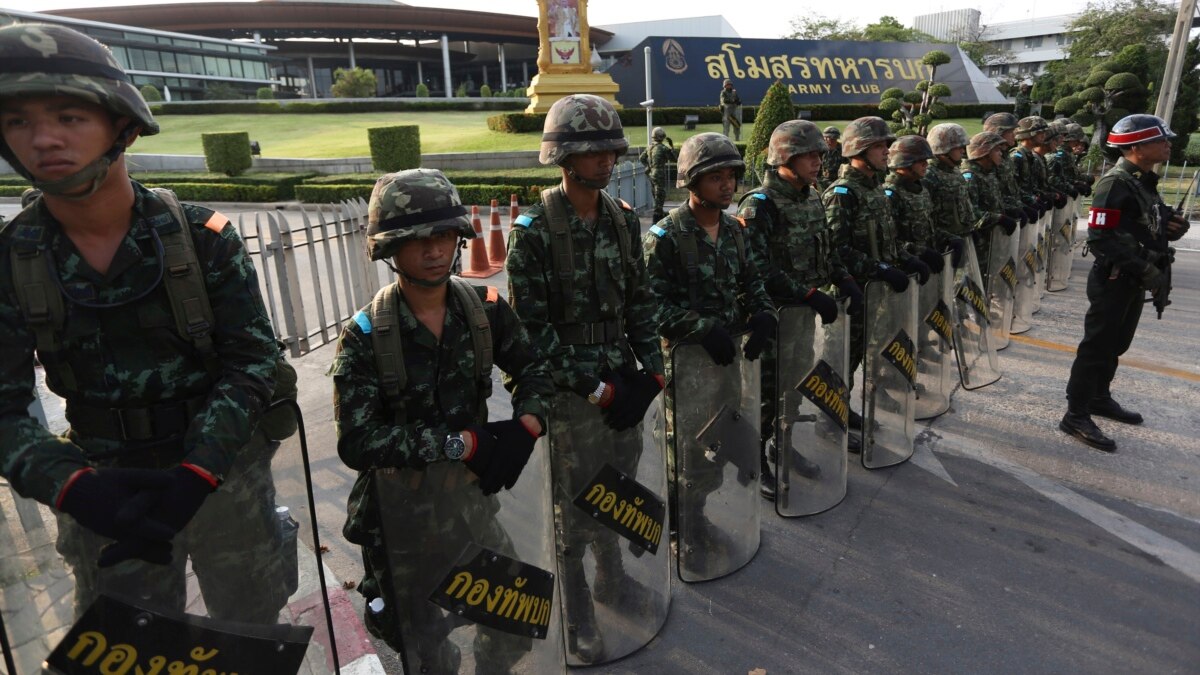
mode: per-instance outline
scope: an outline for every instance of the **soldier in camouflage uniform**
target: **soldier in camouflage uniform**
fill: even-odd
[[[1042,161],[1043,179],[1046,190],[1053,195],[1055,208],[1061,208],[1066,205],[1067,198],[1074,195],[1074,187],[1072,183],[1062,172],[1062,163],[1057,173],[1051,170],[1051,163],[1057,152],[1063,139],[1062,134],[1066,126],[1056,121],[1048,123],[1044,138],[1040,144],[1035,147],[1035,152]]]
[[[1029,115],[1031,106],[1031,96],[1030,96],[1032,85],[1028,83],[1022,83],[1015,98],[1014,112],[1018,118],[1024,117]]]
[[[924,262],[904,251],[882,185],[886,170],[888,147],[895,139],[886,122],[879,117],[862,117],[850,123],[844,132],[843,151],[849,162],[841,171],[840,178],[825,190],[822,197],[833,238],[833,248],[848,271],[861,286],[874,279],[884,280],[898,293],[908,288],[908,273],[917,273],[921,284],[928,280],[930,270]],[[850,313],[851,324],[848,387],[854,388],[854,371],[862,363],[865,347],[864,316],[862,310]],[[850,427],[861,430],[862,417],[851,410]]]
[[[1075,155],[1070,149],[1069,144],[1071,139],[1070,130],[1070,125],[1060,120],[1056,120],[1050,125],[1055,134],[1053,145],[1045,155],[1047,167],[1048,182],[1054,189],[1073,198],[1080,196],[1088,186],[1080,177]]]
[[[970,201],[976,212],[981,215],[985,224],[983,229],[978,230],[974,239],[982,279],[986,286],[990,281],[989,268],[991,236],[990,227],[1000,226],[1010,235],[1015,232],[1018,222],[1006,213],[997,170],[1007,147],[1007,141],[997,133],[984,131],[973,136],[967,146],[966,156],[961,165],[961,173],[966,182]]]
[[[547,114],[539,161],[562,168],[562,184],[542,193],[542,201],[517,218],[509,235],[507,266],[511,302],[549,365],[557,387],[556,399],[583,398],[595,406],[593,416],[570,421],[572,439],[586,439],[591,454],[605,457],[632,477],[642,455],[641,435],[629,438],[664,385],[663,363],[657,337],[655,304],[649,293],[641,246],[639,218],[625,202],[616,200],[605,192],[615,162],[628,148],[620,119],[611,104],[595,95],[574,95],[558,100]],[[604,648],[595,624],[592,600],[625,601],[645,591],[625,575],[615,533],[597,530],[590,515],[571,504],[577,494],[571,491],[585,469],[570,447],[555,448],[558,431],[555,413],[566,405],[552,406],[551,445],[554,466],[563,468],[554,479],[559,552],[570,654],[578,663],[595,663],[603,659]],[[597,561],[597,574],[590,588],[584,575],[584,555],[590,547]]]
[[[373,189],[368,212],[368,253],[371,259],[389,261],[400,278],[344,325],[331,369],[339,457],[358,474],[350,494],[344,536],[362,549],[365,574],[358,588],[370,604],[380,598],[383,609],[366,609],[365,620],[370,631],[400,653],[407,648],[415,672],[458,672],[459,648],[446,638],[462,621],[441,611],[416,589],[451,569],[470,542],[509,556],[515,555],[510,537],[495,517],[501,506],[495,492],[515,485],[543,427],[553,387],[546,366],[512,309],[493,288],[474,287],[486,315],[495,362],[509,377],[514,419],[486,422],[491,370],[483,384],[472,369],[479,356],[473,341],[470,309],[449,285],[450,267],[460,240],[476,237],[456,190],[439,170],[417,169],[381,176]],[[407,490],[404,500],[422,511],[423,517],[409,526],[420,551],[413,560],[389,560],[388,551],[403,544],[385,541],[384,517],[407,518],[413,514],[384,512],[378,500],[381,483],[389,490]],[[405,374],[405,384],[390,394],[377,357],[380,310],[394,318]],[[529,649],[516,638],[491,639],[480,632],[474,645],[478,672],[504,673]]]
[[[827,149],[822,158],[820,172],[818,178],[818,186],[822,191],[837,179],[841,166],[847,162],[843,155],[840,140],[841,133],[836,126],[828,126],[821,132]]]
[[[733,127],[735,140],[740,140],[740,133],[742,124],[740,107],[742,102],[737,92],[733,87],[731,80],[725,78],[719,98],[719,106],[722,116],[723,134],[728,137],[731,125]]]
[[[1009,151],[1016,146],[1015,132],[1018,122],[1016,116],[1010,113],[996,113],[985,119],[984,130],[999,134],[1006,142],[1005,154],[996,171],[1005,205],[1005,213],[1023,224],[1036,220],[1039,215],[1039,210],[1033,201],[1027,199],[1017,182],[1015,160]]]
[[[667,377],[671,377],[670,349],[674,344],[685,342],[700,343],[719,367],[733,363],[736,345],[732,335],[748,327],[752,333],[743,350],[748,360],[758,359],[777,326],[776,312],[745,240],[744,222],[723,212],[731,203],[736,186],[746,167],[733,142],[717,133],[702,133],[690,138],[681,146],[677,187],[689,189],[689,200],[674,209],[644,236],[646,267],[652,294],[659,306],[658,329],[666,359]],[[674,439],[674,401],[667,389],[668,448]],[[720,487],[720,473],[713,473],[714,481],[694,488],[697,493],[707,495]],[[681,247],[690,245],[696,248],[695,265],[686,265]],[[711,532],[720,528],[698,525],[697,532]],[[695,541],[689,533],[680,533],[681,540]],[[674,453],[667,452],[673,474]]]
[[[0,445],[0,473],[18,493],[56,509],[59,548],[74,575],[76,611],[81,614],[102,591],[142,598],[161,608],[183,611],[186,599],[185,567],[190,557],[209,614],[216,618],[273,624],[290,593],[283,572],[270,463],[276,446],[260,423],[274,389],[279,353],[252,262],[234,226],[218,212],[162,197],[129,179],[123,151],[139,137],[160,131],[147,106],[109,50],[91,38],[63,26],[30,24],[0,28],[0,155],[42,192],[0,232]],[[189,240],[214,317],[206,345],[178,335],[172,302],[162,285],[168,257],[163,242],[181,242],[181,230]],[[47,387],[66,400],[67,434],[54,436],[26,412],[35,395],[34,352],[46,369]],[[47,266],[54,283],[31,288],[21,260]]]
[[[1058,197],[1050,188],[1047,182],[1045,161],[1037,149],[1044,147],[1049,128],[1045,120],[1037,115],[1020,119],[1014,135],[1019,145],[1009,152],[1014,161],[1016,180],[1019,188],[1025,196],[1025,201],[1038,207],[1042,213],[1056,206],[1065,205],[1065,198],[1057,205]]]
[[[945,263],[938,252],[947,246],[954,249],[956,262],[961,258],[962,239],[949,234],[936,226],[933,217],[935,209],[929,192],[922,179],[928,174],[929,160],[935,158],[928,142],[921,136],[911,135],[901,137],[890,146],[888,154],[888,167],[891,171],[885,181],[884,192],[887,197],[900,241],[907,252],[920,258],[930,269],[932,273],[940,273]]]
[[[977,213],[969,197],[967,182],[960,172],[959,166],[965,154],[969,140],[964,129],[959,124],[945,123],[934,126],[929,132],[928,137],[930,146],[936,158],[924,180],[934,205],[933,216],[935,227],[952,236],[963,238],[970,236],[979,228],[995,225],[992,215]]]
[[[667,136],[665,130],[660,127],[654,127],[651,136],[653,143],[639,157],[639,161],[648,168],[654,207],[652,219],[656,222],[665,216],[664,207],[668,187],[669,165],[674,159],[673,144]]]
[[[792,120],[779,125],[770,136],[766,161],[767,168],[763,186],[744,195],[739,204],[741,217],[746,223],[747,244],[757,263],[767,291],[776,306],[800,303],[808,304],[828,322],[836,319],[838,312],[835,300],[825,293],[836,288],[861,303],[861,291],[830,250],[828,227],[815,180],[827,147],[815,123],[803,120]],[[763,352],[761,429],[764,452],[762,463],[762,493],[768,499],[774,499],[774,483],[765,449],[774,430],[778,395],[775,370],[776,344],[773,338]],[[799,464],[804,458],[798,455],[793,462]]]

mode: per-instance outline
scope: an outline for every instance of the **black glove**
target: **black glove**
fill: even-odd
[[[1024,206],[1022,207],[1025,217],[1025,224],[1036,221],[1040,215],[1038,210],[1031,206]]]
[[[732,363],[735,355],[735,347],[732,337],[723,326],[717,324],[701,338],[701,344],[713,360],[716,365],[726,366]]]
[[[930,274],[930,267],[913,255],[904,259],[901,264],[902,269],[908,273],[916,273],[918,277],[918,282],[921,286],[928,281]]]
[[[1170,241],[1177,241],[1185,235],[1190,229],[1190,222],[1177,214],[1168,222],[1167,229],[1167,239]]]
[[[492,495],[499,491],[507,479],[504,463],[497,448],[498,440],[492,432],[482,426],[472,425],[463,431],[473,434],[474,444],[470,457],[464,460],[465,465],[479,478],[479,486],[484,495]]]
[[[838,316],[838,306],[836,300],[820,290],[813,288],[808,293],[803,300],[803,302],[814,309],[820,316],[822,320],[822,324],[828,324],[834,322]],[[861,298],[861,291],[859,295]]]
[[[758,313],[751,317],[748,323],[751,333],[744,346],[743,353],[747,360],[754,361],[760,356],[769,338],[774,336],[777,325],[777,319],[766,311]]]
[[[101,554],[101,567],[108,567],[130,557],[138,557],[155,564],[167,564],[171,558],[170,529],[146,518],[146,512],[168,486],[169,480],[164,471],[147,469],[87,469],[77,474],[64,489],[58,501],[57,508],[72,517],[82,526],[104,537],[134,544],[125,555],[122,550],[114,551],[115,555]]]
[[[1176,249],[1168,246],[1166,252],[1154,252],[1150,260],[1159,270],[1164,270],[1175,261],[1175,257]]]
[[[1067,198],[1064,194],[1056,191],[1053,195],[1053,204],[1055,208],[1064,208],[1067,203]]]
[[[531,455],[537,440],[519,419],[512,419],[502,421],[490,422],[482,426],[485,433],[489,433],[496,438],[495,454],[490,467],[505,489],[512,489],[518,480]]]
[[[1151,263],[1146,265],[1141,276],[1141,286],[1152,294],[1155,294],[1165,286],[1167,282],[1167,275],[1160,270],[1157,265]]]
[[[190,522],[205,500],[216,489],[214,485],[196,471],[183,465],[162,472],[168,477],[168,484],[161,497],[149,512],[149,517],[167,527],[170,534],[163,539],[173,538],[177,534]]]
[[[923,248],[918,257],[929,269],[930,273],[934,274],[942,272],[944,268],[944,260],[941,255],[931,248]]]
[[[960,269],[965,263],[965,248],[966,244],[965,240],[959,237],[952,237],[947,240],[947,245],[952,253],[951,264],[956,269]],[[1013,223],[1015,228],[1015,221],[1008,217],[1008,222]],[[1007,218],[1005,215],[1001,218]]]
[[[875,271],[875,277],[888,283],[893,289],[897,293],[905,291],[909,284],[909,277],[900,270],[885,263],[880,263],[878,267]]]
[[[1067,188],[1067,195],[1072,199],[1079,198],[1080,191],[1074,187]]]
[[[1006,215],[1001,215],[998,225],[1003,228],[1006,234],[1010,235],[1014,234],[1018,226],[1018,221]]]
[[[603,412],[605,424],[616,431],[621,431],[632,428],[644,419],[647,410],[662,389],[657,379],[649,373],[636,371],[626,366],[621,378],[625,387],[615,392],[614,398]]]
[[[861,311],[864,300],[862,291],[852,276],[847,275],[844,278],[837,282],[837,286],[843,295],[849,298],[848,313],[854,313]]]

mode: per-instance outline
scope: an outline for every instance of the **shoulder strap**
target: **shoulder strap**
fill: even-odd
[[[554,276],[561,298],[558,304],[562,307],[563,320],[569,324],[575,321],[575,311],[572,300],[574,296],[573,282],[574,266],[573,245],[566,212],[566,201],[560,186],[545,189],[541,192],[542,202],[546,211],[547,223],[550,234],[551,263]]]
[[[450,279],[450,287],[466,312],[475,354],[475,364],[474,371],[481,403],[484,409],[484,419],[486,419],[486,402],[492,392],[493,340],[489,322],[484,306],[475,287],[468,282],[453,275]],[[489,299],[494,295],[489,288]]]
[[[611,195],[602,190],[600,194],[603,207],[607,212],[617,235],[618,245],[626,280],[625,287],[625,299],[627,306],[633,295],[635,282],[637,277],[634,271],[635,264],[632,258],[630,235],[624,209]]]
[[[52,276],[49,258],[52,254],[43,244],[25,246],[14,243],[10,249],[10,260],[12,268],[14,291],[25,323],[34,334],[35,348],[44,367],[55,371],[56,376],[68,389],[75,390],[76,384],[70,365],[56,355],[61,348],[61,331],[65,323],[66,310],[63,298]],[[14,227],[22,216],[32,213],[30,205],[10,223],[8,227]]]
[[[745,271],[747,264],[746,250],[743,231],[747,226],[745,220],[739,216],[733,216],[736,223],[732,229],[738,256],[739,266]]]
[[[402,393],[407,383],[407,378],[397,317],[399,297],[398,281],[382,287],[375,295],[369,309],[371,324],[371,340],[381,389],[386,402],[393,415],[394,423],[398,425],[405,423],[406,416],[403,404]]]
[[[683,227],[681,212],[682,206],[670,211],[670,217],[677,236],[676,241],[680,263],[685,275],[690,304],[694,311],[699,305],[698,287],[699,283],[698,260],[698,245],[694,236],[694,232]]]

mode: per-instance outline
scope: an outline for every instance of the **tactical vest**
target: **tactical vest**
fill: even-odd
[[[828,231],[822,209],[817,231],[813,233],[807,249],[794,245],[796,238],[789,236],[789,231],[794,223],[784,217],[783,212],[766,187],[761,187],[743,195],[738,205],[740,210],[748,198],[754,200],[756,208],[764,208],[773,222],[780,222],[784,227],[777,227],[769,233],[768,239],[770,250],[766,254],[778,263],[781,270],[789,275],[812,285],[821,285],[829,275],[830,244]]]
[[[681,268],[686,279],[690,305],[694,309],[699,308],[699,252],[694,230],[684,229],[682,221],[682,206],[670,211],[669,217],[677,237],[677,251]],[[739,226],[732,228],[737,254],[740,273],[744,274],[748,265],[743,230],[747,225],[741,217],[733,217]]]
[[[72,427],[88,436],[92,427],[106,430],[93,434],[138,441],[154,439],[155,418],[183,405],[187,417],[197,412],[207,399],[207,394],[189,400],[144,408],[96,408],[73,398],[72,393],[78,394],[78,382],[64,353],[65,303],[48,263],[48,256],[53,255],[44,241],[37,244],[14,243],[10,251],[14,288],[24,320],[34,335],[37,353],[44,368],[67,389],[68,411]],[[213,344],[214,316],[187,218],[175,194],[167,189],[155,188],[151,191],[162,201],[179,226],[175,231],[156,231],[163,247],[163,286],[168,296],[177,334],[193,346],[213,381],[219,378],[223,366]],[[296,433],[297,423],[294,413],[286,406],[265,413],[258,424],[270,440],[280,441]],[[275,365],[275,387],[270,402],[296,398],[297,373],[280,352]],[[225,216],[215,213],[206,226],[218,231],[229,222]],[[36,202],[25,208],[36,208]]]
[[[1141,246],[1155,247],[1157,239],[1160,235],[1160,228],[1157,205],[1159,198],[1156,194],[1150,193],[1142,183],[1122,166],[1118,165],[1110,169],[1107,175],[1112,175],[1115,179],[1124,182],[1137,201],[1141,212],[1136,222],[1142,229],[1120,227],[1131,233]]]
[[[828,189],[836,195],[849,195],[853,197],[858,207],[857,217],[853,225],[855,233],[865,238],[868,250],[863,252],[872,258],[888,262],[896,262],[899,258],[897,242],[898,235],[883,191],[877,188],[870,189],[853,181],[847,180],[843,183],[836,183]]]
[[[371,339],[381,390],[396,425],[405,425],[407,418],[403,397],[407,382],[402,340],[398,323],[400,296],[398,283],[392,283],[379,290],[374,297],[369,309]],[[477,419],[481,425],[487,421],[487,401],[492,392],[493,343],[490,325],[484,306],[474,286],[459,277],[451,276],[448,286],[464,309],[473,345],[474,369],[478,398]],[[497,302],[498,290],[494,287],[487,287],[488,302]]]
[[[925,186],[918,184],[919,190],[914,192],[898,181],[885,183],[883,187],[885,195],[893,206],[893,215],[897,215],[897,210],[906,217],[905,225],[908,230],[904,239],[915,244],[930,247],[936,246],[933,223],[932,198],[930,191]],[[900,218],[893,218],[899,237],[901,233]],[[922,192],[930,198],[921,198]]]

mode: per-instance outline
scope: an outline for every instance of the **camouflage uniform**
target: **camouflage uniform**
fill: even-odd
[[[234,225],[208,208],[184,204],[181,223],[161,199],[135,182],[130,226],[104,275],[93,269],[40,198],[0,230],[0,371],[0,473],[19,494],[53,506],[73,474],[87,467],[132,467],[162,469],[191,465],[222,481],[173,540],[173,563],[160,566],[133,559],[99,570],[100,549],[111,541],[81,526],[72,517],[58,511],[58,549],[74,572],[76,609],[81,614],[102,591],[149,599],[158,606],[183,611],[186,598],[185,564],[190,556],[209,615],[217,618],[273,624],[290,591],[281,578],[280,540],[269,463],[276,446],[255,429],[272,394],[279,350],[262,300],[254,267]],[[57,93],[89,100],[132,119],[131,128],[149,136],[159,130],[138,92],[129,84],[97,75],[29,71],[44,54],[28,45],[54,45],[75,69],[90,65],[121,70],[106,48],[69,28],[34,24],[0,28],[0,98]],[[54,352],[36,355],[46,367],[47,387],[66,400],[66,416],[72,429],[55,437],[26,412],[35,395],[34,365],[35,333],[18,305],[11,254],[15,251],[43,250],[64,299],[65,317]],[[164,261],[159,237],[188,227],[215,319],[212,336],[220,372],[212,372],[196,348],[176,333],[171,302],[160,282]],[[119,151],[63,180],[35,183],[48,194],[60,194],[91,182],[93,195],[111,163],[123,161]],[[0,144],[0,155],[30,178],[6,142]],[[131,423],[128,429],[114,421],[114,415]]]
[[[1031,87],[1029,84],[1022,84],[1017,95],[1015,97],[1014,113],[1019,118],[1029,115],[1031,104],[1031,99],[1030,95]]]
[[[965,147],[968,143],[965,131],[958,125],[949,123],[934,126],[929,135],[931,148],[938,157],[930,166],[924,181],[934,205],[933,216],[935,226],[948,234],[964,237],[985,224],[987,216],[977,213],[969,197],[967,183],[960,172],[957,164],[951,162],[944,155],[955,147]]]
[[[929,191],[920,180],[913,180],[893,170],[907,167],[918,161],[932,159],[932,154],[926,141],[918,136],[906,136],[898,139],[889,150],[889,168],[893,169],[884,181],[884,192],[890,206],[892,218],[896,225],[897,235],[908,253],[919,254],[924,248],[941,249],[947,237],[945,232],[935,227],[932,214],[934,210]]]
[[[654,205],[652,217],[655,221],[662,219],[665,215],[664,206],[668,188],[669,166],[674,158],[672,149],[665,144],[666,136],[664,129],[657,127],[652,132],[653,143],[641,155],[639,159],[648,169]]]
[[[1038,201],[1048,189],[1045,161],[1040,154],[1023,146],[1019,145],[1009,152],[1014,161],[1015,175],[1018,187],[1026,197],[1025,201],[1030,204]],[[1017,129],[1017,140],[1032,138],[1038,133],[1044,131],[1048,128],[1044,119],[1035,116],[1022,119]]]
[[[364,613],[369,630],[399,652],[405,648],[401,635],[417,636],[417,646],[408,645],[424,666],[440,672],[457,670],[458,650],[445,638],[463,620],[447,617],[420,592],[410,596],[410,589],[452,568],[465,544],[473,543],[514,557],[512,539],[495,517],[501,508],[498,496],[482,494],[476,478],[465,463],[448,460],[442,451],[447,435],[486,421],[486,397],[474,373],[476,355],[466,306],[448,288],[442,333],[439,340],[414,316],[400,289],[395,310],[407,381],[398,402],[388,401],[382,385],[372,337],[371,305],[364,307],[344,326],[330,370],[334,386],[333,400],[339,457],[358,473],[348,499],[348,515],[342,532],[348,541],[362,547],[364,576],[357,589],[368,599],[384,598],[384,611]],[[526,413],[544,419],[553,389],[547,368],[509,304],[484,287],[477,287],[490,327],[495,362],[508,377],[514,419]],[[377,182],[368,211],[371,225],[396,216],[414,216],[439,208],[461,206],[455,189],[439,171],[418,169],[386,175]],[[388,485],[408,488],[404,497],[423,518],[413,525],[413,540],[402,547],[422,552],[412,560],[389,560],[388,550],[402,545],[386,541],[377,485],[387,475]],[[464,211],[462,215],[370,234],[371,258],[388,259],[404,241],[423,238],[444,230],[454,230],[463,236],[475,236]],[[488,639],[477,633],[476,656],[496,672],[503,672],[528,649],[520,640]]]
[[[734,140],[740,140],[741,124],[739,107],[743,104],[735,88],[726,85],[731,85],[730,80],[725,80],[719,98],[719,107],[722,114],[723,134],[728,137],[731,125],[734,127]]]
[[[1032,198],[1021,190],[1016,177],[1016,164],[1013,155],[1013,148],[1005,153],[996,169],[997,178],[1000,186],[1007,213],[1011,216],[1015,216],[1017,211],[1027,216],[1033,204]],[[998,113],[989,117],[985,122],[985,130],[1000,134],[1016,128],[1018,121],[1016,117],[1010,113]]]
[[[821,190],[827,187],[838,178],[840,167],[848,161],[842,156],[842,146],[840,142],[835,142],[834,148],[826,150],[822,157],[821,167],[818,177],[818,184]],[[835,126],[828,126],[821,132],[824,137],[840,138],[840,132]]]
[[[993,147],[1004,147],[1005,141],[997,134],[989,132],[983,132],[972,137],[968,152],[961,165],[961,173],[967,184],[968,196],[976,212],[982,215],[988,229],[982,230],[975,238],[977,257],[985,285],[990,281],[989,268],[991,238],[990,229],[1000,222],[1005,209],[997,168],[993,167],[985,169],[977,158],[987,157]]]

